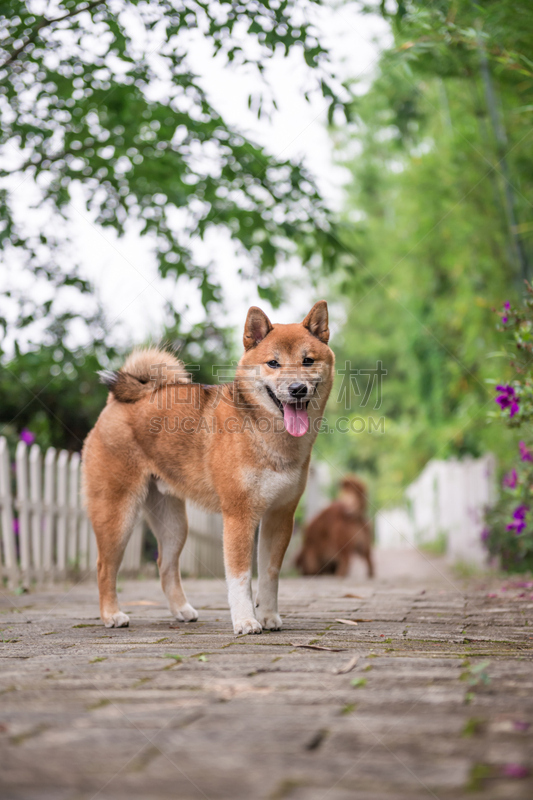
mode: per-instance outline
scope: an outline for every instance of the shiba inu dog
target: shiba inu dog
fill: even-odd
[[[374,571],[372,552],[372,525],[367,516],[367,487],[357,476],[346,476],[342,481],[340,494],[337,500],[324,509],[309,522],[303,534],[303,546],[296,560],[296,567],[305,575],[332,574],[342,577],[348,575],[352,558],[356,554],[366,561],[368,577],[373,577]]]
[[[142,508],[159,544],[158,562],[163,589],[172,614],[180,621],[195,621],[199,615],[185,597],[180,578],[179,557],[187,536],[186,499],[212,512],[222,512],[224,528],[223,545],[230,609],[235,634],[261,632],[263,628],[275,630],[282,626],[277,600],[279,570],[292,533],[294,513],[306,483],[310,457],[333,380],[334,355],[328,345],[329,336],[327,303],[319,300],[300,324],[273,324],[259,308],[253,307],[248,311],[243,338],[245,352],[238,364],[234,382],[215,386],[192,384],[183,364],[172,354],[155,348],[134,351],[119,371],[103,373],[102,380],[110,389],[107,404],[85,442],[82,454],[86,505],[98,543],[97,568],[101,616],[107,628],[128,626],[129,618],[119,608],[115,579],[137,515]],[[260,523],[258,558],[258,590],[254,605],[251,588],[251,567],[255,530]]]

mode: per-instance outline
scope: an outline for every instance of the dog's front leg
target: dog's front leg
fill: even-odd
[[[278,612],[278,587],[279,575],[284,556],[292,534],[295,506],[290,506],[269,511],[264,515],[261,525],[259,538],[258,561],[258,570],[259,576],[258,591],[256,600],[257,616],[264,629],[279,630],[282,626],[281,618]]]
[[[252,560],[254,537],[256,521],[247,515],[238,516],[224,514],[224,557],[230,609],[235,634],[244,634],[261,633],[262,627],[256,618],[254,612],[251,590]]]

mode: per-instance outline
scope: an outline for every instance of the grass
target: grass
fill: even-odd
[[[101,699],[100,699],[92,704],[91,704],[86,707],[88,711],[94,710],[105,707],[105,706],[110,705],[111,701],[105,698]]]
[[[472,666],[466,664],[467,668],[460,674],[460,680],[466,681],[471,688],[481,685],[488,685],[490,682],[490,678],[486,670],[490,663],[490,661],[484,661]]]
[[[478,576],[482,575],[482,571],[478,567],[472,564],[460,560],[455,562],[452,566],[452,570],[457,578],[466,580]]]
[[[484,722],[481,718],[472,717],[466,721],[462,732],[462,736],[468,738],[480,733],[483,727]]]
[[[269,800],[283,800],[288,797],[293,793],[293,791],[303,785],[301,781],[296,780],[292,779],[283,779],[270,796]]]
[[[424,543],[419,545],[419,549],[430,555],[441,556],[446,554],[447,546],[447,537],[445,532],[440,532],[434,541]]]
[[[30,730],[24,732],[13,736],[9,738],[10,743],[14,745],[19,745],[23,743],[27,740],[34,737],[39,735],[48,729],[49,726],[43,723],[38,725]]]
[[[73,626],[71,627],[74,629],[81,628],[96,627],[100,627],[101,623],[81,623]]]
[[[139,679],[135,682],[134,683],[131,688],[138,688],[143,685],[151,681],[153,679],[150,677],[146,676]]]
[[[168,669],[180,663],[182,663],[184,657],[178,654],[164,653],[163,658],[167,659],[171,659],[175,662],[174,663],[169,665],[164,669]]]
[[[480,763],[472,765],[469,776],[466,789],[471,792],[478,792],[482,790],[487,779],[491,777],[492,771],[488,765]]]
[[[346,705],[341,709],[341,715],[348,715],[352,713],[356,710],[357,707],[355,703],[350,703]]]

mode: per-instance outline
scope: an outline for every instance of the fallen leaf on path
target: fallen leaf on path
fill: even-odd
[[[362,596],[355,594],[351,593],[347,593],[342,596],[343,598],[347,598],[364,599]]]
[[[145,600],[142,600],[138,601],[131,601],[124,603],[124,605],[131,606],[160,606],[164,605],[160,603],[155,601]]]
[[[349,625],[358,625],[358,622],[354,620],[342,619],[335,619],[336,622]]]
[[[359,657],[355,656],[345,665],[333,670],[334,674],[346,674],[353,670],[357,663],[358,663]]]
[[[292,647],[301,648],[316,650],[336,652],[342,652],[346,650],[346,648],[333,648],[324,646],[308,644],[300,644],[290,643]]]
[[[502,775],[506,777],[511,778],[522,779],[528,777],[530,773],[528,767],[518,763],[508,763],[500,766],[500,770]]]

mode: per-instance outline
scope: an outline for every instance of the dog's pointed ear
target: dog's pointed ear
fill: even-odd
[[[327,344],[329,340],[328,313],[327,303],[324,299],[316,303],[301,324],[308,329],[310,333],[324,343]]]
[[[252,306],[248,312],[244,330],[243,341],[245,351],[261,342],[273,328],[272,324],[264,312],[257,307]]]

